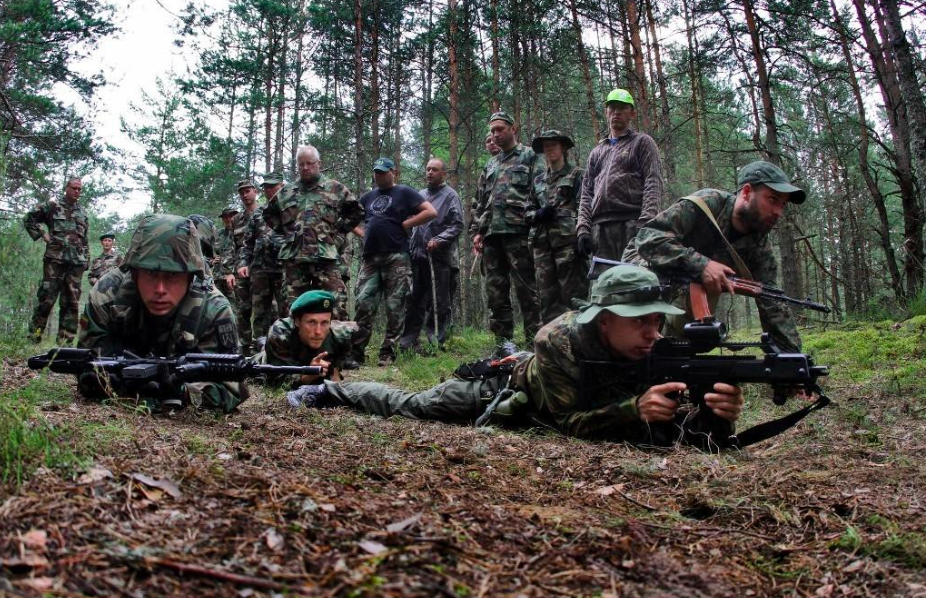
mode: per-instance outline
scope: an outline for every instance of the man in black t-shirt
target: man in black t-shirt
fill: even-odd
[[[396,170],[394,162],[388,158],[379,158],[373,165],[376,188],[359,198],[365,213],[363,228],[360,232],[363,239],[363,259],[357,287],[355,320],[359,328],[354,337],[353,359],[363,365],[381,293],[385,301],[387,313],[387,327],[379,355],[379,366],[388,365],[395,360],[395,349],[404,326],[406,298],[411,285],[411,267],[409,251],[409,236],[412,228],[433,220],[437,215],[435,209],[415,190],[407,186],[396,184]]]

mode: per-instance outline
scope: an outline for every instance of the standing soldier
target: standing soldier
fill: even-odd
[[[242,353],[249,354],[252,341],[251,323],[252,317],[252,296],[251,281],[246,271],[242,274],[239,268],[236,272],[235,291],[237,302],[237,316],[239,335],[242,346]],[[245,211],[235,217],[234,225],[235,257],[239,259],[241,250],[244,244],[245,231],[250,227],[252,221],[257,213],[257,189],[249,179],[238,181],[237,190]]]
[[[29,330],[30,337],[35,343],[40,341],[54,302],[59,299],[59,326],[56,343],[63,345],[71,343],[77,331],[78,313],[81,291],[81,280],[89,262],[88,219],[78,202],[82,188],[81,178],[71,178],[67,183],[64,192],[64,200],[49,200],[38,205],[27,213],[24,220],[27,233],[35,240],[42,239],[46,244],[43,268],[43,277],[37,293],[38,302],[34,310]],[[41,230],[43,224],[47,227],[47,231]]]
[[[88,274],[88,278],[91,286],[95,285],[98,280],[108,271],[121,265],[123,257],[121,253],[114,246],[115,234],[111,232],[101,235],[99,238],[102,248],[102,254],[93,260]]]
[[[490,117],[489,122],[493,138],[500,151],[485,167],[485,191],[472,217],[478,221],[473,242],[475,252],[483,254],[488,305],[490,312],[489,325],[498,345],[497,356],[504,356],[516,350],[511,341],[514,334],[514,322],[509,290],[513,284],[523,315],[525,339],[529,344],[540,327],[540,312],[538,303],[533,259],[528,243],[529,226],[526,220],[526,212],[534,176],[543,169],[543,162],[533,150],[517,142],[514,120],[506,112],[497,112]]]
[[[545,324],[561,314],[571,310],[573,298],[586,299],[588,290],[587,261],[577,254],[576,235],[576,221],[579,197],[584,170],[569,163],[567,157],[568,150],[575,146],[571,138],[556,130],[547,130],[533,140],[532,147],[538,154],[543,154],[547,165],[546,170],[535,177],[528,218],[532,225],[530,239],[535,264],[542,319]]]
[[[602,140],[589,154],[582,188],[577,225],[578,249],[581,255],[587,258],[594,252],[596,256],[620,261],[624,249],[640,227],[659,213],[663,195],[662,169],[657,145],[649,135],[635,131],[629,127],[636,115],[633,98],[629,92],[618,88],[610,92],[606,100],[606,114],[610,128],[610,137]]]
[[[217,234],[217,240],[216,255],[213,259],[214,276],[216,286],[229,301],[232,307],[236,309],[234,286],[235,281],[234,266],[236,262],[234,234],[234,220],[239,211],[234,207],[229,206],[223,209],[220,216],[224,226]]]
[[[337,239],[354,229],[363,219],[363,210],[356,198],[343,184],[321,174],[320,156],[316,148],[306,145],[298,149],[296,159],[300,180],[286,185],[278,195],[267,204],[263,211],[263,217],[269,226],[283,235],[283,245],[280,251],[280,259],[283,265],[286,301],[293,302],[307,290],[328,290],[336,295],[338,303],[334,312],[335,319],[347,321],[346,288],[339,266]]]
[[[258,208],[254,212],[245,230],[243,243],[240,249],[237,272],[240,277],[250,279],[252,296],[254,352],[258,350],[256,346],[258,337],[265,337],[278,315],[273,308],[274,299],[280,312],[285,311],[284,305],[282,268],[279,259],[279,252],[283,242],[283,237],[268,226],[263,218],[263,208]],[[262,190],[268,201],[273,200],[284,186],[284,180],[282,174],[274,172],[266,175],[261,185]]]

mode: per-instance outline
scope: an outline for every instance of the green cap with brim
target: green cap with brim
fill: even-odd
[[[592,286],[589,301],[581,302],[580,315],[575,319],[578,324],[586,324],[591,322],[604,310],[623,317],[635,317],[655,313],[661,313],[671,315],[682,315],[684,311],[666,302],[665,298],[668,293],[668,287],[661,286],[657,275],[642,267],[626,264],[611,267],[599,276]]]
[[[230,206],[223,209],[220,215],[222,217],[233,216],[239,213],[238,209]]]
[[[771,163],[763,161],[756,161],[741,168],[738,174],[738,188],[742,188],[746,184],[762,184],[776,191],[789,194],[789,202],[796,204],[802,204],[806,199],[805,191],[791,184],[789,178],[782,169]]]
[[[514,119],[507,113],[503,111],[497,111],[490,116],[488,122],[490,123],[494,121],[499,120],[506,122],[511,125],[514,125],[515,123]]]
[[[263,180],[260,187],[274,186],[286,182],[282,174],[282,173],[277,172],[268,173],[263,176]]]
[[[236,189],[239,191],[243,189],[250,188],[256,188],[252,181],[248,179],[238,181]]]
[[[115,234],[111,232],[110,232],[100,235],[99,240],[102,241],[102,240],[107,238],[111,239],[115,239]]]
[[[606,105],[611,102],[620,102],[634,106],[635,104],[632,95],[627,90],[620,88],[616,88],[608,94],[606,101]]]
[[[329,292],[316,290],[304,292],[290,305],[290,312],[292,317],[296,317],[306,313],[332,313],[335,303],[335,296]]]
[[[567,151],[574,147],[574,143],[570,137],[559,131],[550,129],[552,130],[544,130],[539,136],[534,138],[531,145],[533,150],[537,153],[544,153],[543,144],[544,141],[557,141],[561,143],[564,151]]]
[[[373,163],[373,171],[387,172],[391,170],[395,169],[395,165],[392,159],[384,157],[381,157]]]

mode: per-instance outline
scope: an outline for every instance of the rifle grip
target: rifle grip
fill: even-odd
[[[693,319],[698,320],[702,320],[711,316],[710,308],[706,292],[702,284],[693,282],[689,286],[689,301]]]

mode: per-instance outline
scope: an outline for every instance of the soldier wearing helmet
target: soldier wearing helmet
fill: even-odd
[[[149,215],[142,220],[134,234],[122,266],[104,275],[93,288],[80,323],[78,347],[94,349],[102,356],[120,355],[126,351],[139,355],[175,357],[189,353],[237,353],[238,337],[233,313],[227,299],[212,286],[197,227],[191,219],[172,215]],[[237,383],[188,383],[181,391],[180,402],[230,412],[247,397],[246,389]]]

